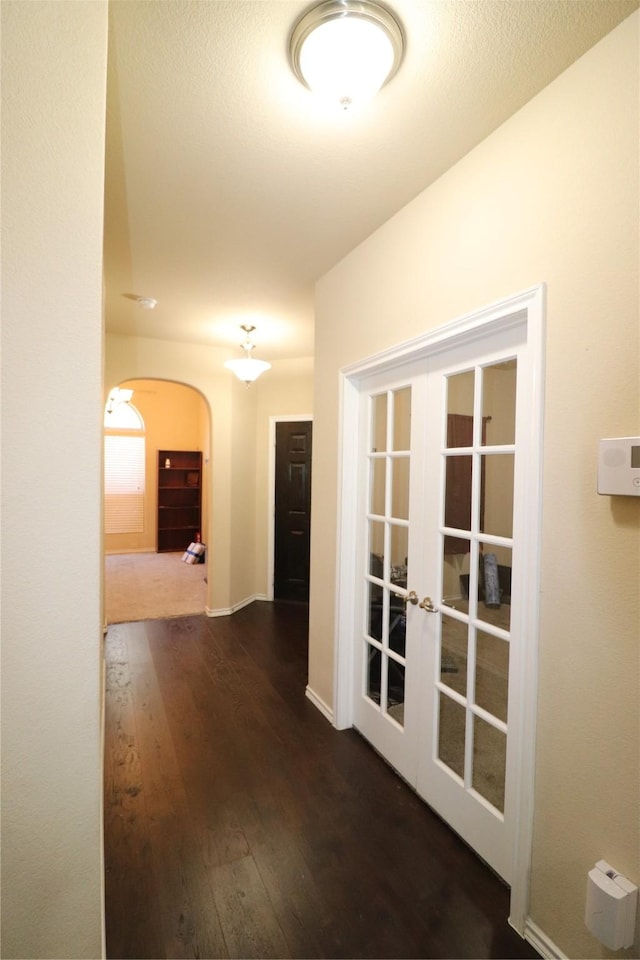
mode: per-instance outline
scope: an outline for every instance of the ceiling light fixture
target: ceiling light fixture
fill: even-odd
[[[245,355],[240,359],[235,359],[224,362],[225,367],[229,369],[242,381],[248,386],[257,379],[260,375],[271,367],[270,363],[252,358],[251,353],[255,346],[251,339],[251,335],[256,328],[252,325],[248,324],[242,324],[241,328],[245,333],[245,338],[241,345],[242,349],[245,351]]]
[[[289,48],[292,67],[298,79],[313,91],[340,105],[344,110],[368,100],[396,73],[402,58],[404,47],[403,31],[399,22],[389,10],[372,0],[324,0],[302,16],[295,26],[291,35]]]

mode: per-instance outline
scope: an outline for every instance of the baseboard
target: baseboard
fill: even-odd
[[[568,958],[547,935],[544,931],[539,928],[529,917],[525,923],[524,937],[538,952],[544,960],[568,960]]]
[[[257,600],[265,600],[267,596],[260,594],[254,594],[242,600],[230,607],[213,609],[206,607],[205,612],[207,616],[213,618],[218,617],[229,616],[246,606]]]
[[[131,549],[127,549],[111,550],[105,549],[104,554],[106,556],[113,556],[135,554],[152,554],[158,552],[152,548],[133,548]]]
[[[333,726],[334,722],[333,710],[323,701],[323,699],[308,686],[306,686],[305,695]]]

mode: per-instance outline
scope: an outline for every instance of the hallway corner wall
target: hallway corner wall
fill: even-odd
[[[102,258],[107,34],[107,2],[87,3],[2,3],[2,141],[3,145],[2,388],[2,956],[6,958],[93,958],[103,956],[101,669],[101,506]]]

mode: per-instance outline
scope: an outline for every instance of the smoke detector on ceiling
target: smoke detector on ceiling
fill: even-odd
[[[157,300],[149,297],[141,297],[136,297],[136,301],[139,305],[145,309],[150,310],[154,309],[157,304]]]

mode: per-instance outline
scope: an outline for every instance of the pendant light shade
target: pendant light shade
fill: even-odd
[[[231,370],[242,382],[243,380],[247,385],[253,382],[264,372],[269,369],[271,365],[267,362],[248,357],[246,358],[238,359],[227,361],[224,366]]]
[[[294,28],[290,42],[291,63],[298,78],[314,92],[346,109],[369,100],[397,72],[402,56],[404,43],[401,25],[386,8],[370,0],[325,0],[305,14]]]
[[[245,338],[241,346],[246,354],[241,358],[230,360],[225,362],[224,366],[231,371],[242,381],[248,386],[257,379],[260,375],[271,367],[270,363],[252,358],[251,353],[255,346],[251,339],[251,335],[255,328],[253,325],[244,324],[240,327],[245,333]]]

